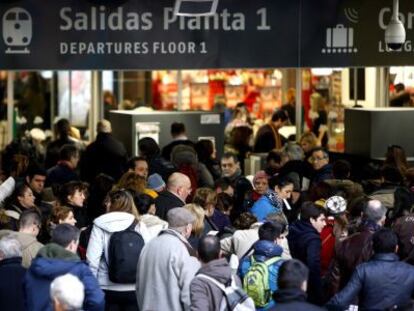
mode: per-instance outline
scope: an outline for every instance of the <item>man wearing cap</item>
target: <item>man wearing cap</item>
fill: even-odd
[[[97,135],[96,140],[87,147],[81,160],[81,171],[82,179],[88,182],[92,182],[98,174],[103,173],[110,176],[116,180],[119,179],[125,170],[128,158],[126,149],[122,143],[113,137],[112,132],[111,123],[106,120],[100,120],[97,125]]]
[[[136,287],[137,299],[140,311],[166,310],[183,311],[190,310],[191,305],[190,298],[190,284],[199,268],[200,264],[196,257],[191,256],[196,253],[191,247],[187,240],[191,233],[195,220],[195,216],[185,208],[173,208],[167,212],[167,220],[169,225],[169,229],[162,231],[159,236],[153,239],[150,243],[146,244],[141,253],[137,268]]]

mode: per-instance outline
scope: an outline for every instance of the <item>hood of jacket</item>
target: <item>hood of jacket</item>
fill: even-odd
[[[79,260],[79,257],[75,254],[67,250],[61,246],[57,244],[53,243],[49,243],[40,249],[37,256],[38,257],[46,258],[51,259],[74,260]]]
[[[291,240],[299,240],[304,236],[311,237],[320,238],[320,236],[316,229],[314,228],[310,222],[301,220],[299,220],[290,225],[289,228],[289,232],[288,239]]]
[[[197,274],[204,274],[213,278],[220,282],[220,283],[225,284],[231,280],[231,269],[226,259],[224,258],[220,258],[222,259],[213,260],[206,264],[201,267]]]
[[[118,232],[127,229],[132,224],[135,219],[134,215],[124,212],[110,212],[99,217],[94,220],[94,224],[101,229],[110,233],[114,232]]]
[[[20,232],[16,232],[16,237],[22,246],[23,251],[24,250],[34,243],[38,242],[36,238],[32,235],[25,233]]]
[[[283,252],[283,248],[281,246],[270,241],[262,240],[260,240],[254,243],[254,255],[257,256],[263,256],[267,258],[277,257],[281,256]]]
[[[162,229],[167,229],[168,227],[168,223],[157,216],[149,214],[145,214],[141,216],[141,221],[148,227],[150,227],[160,225],[164,228]]]
[[[278,303],[286,303],[294,301],[301,301],[305,302],[307,298],[307,294],[300,289],[294,288],[290,288],[288,289],[278,289],[273,295],[274,300]]]
[[[263,195],[263,199],[266,200],[273,206],[277,209],[282,209],[283,207],[283,202],[282,200],[275,191],[269,190]]]
[[[72,270],[75,266],[82,263],[77,255],[71,252],[56,244],[52,243],[45,246],[39,250],[37,257],[33,261],[30,270],[34,275],[42,278],[46,278],[52,280],[58,276],[65,274]]]

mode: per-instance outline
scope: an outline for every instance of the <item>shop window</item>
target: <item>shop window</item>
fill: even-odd
[[[88,124],[88,115],[91,103],[91,71],[62,71],[58,73],[58,116],[62,118],[67,118],[71,123],[74,126],[86,128]]]

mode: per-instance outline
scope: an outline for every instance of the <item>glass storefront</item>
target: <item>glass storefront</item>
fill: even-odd
[[[237,103],[244,102],[253,119],[266,122],[274,109],[279,108],[289,101],[289,96],[295,96],[295,70],[279,69],[266,69],[246,70],[203,70],[105,71],[99,72],[99,103],[98,118],[109,118],[109,111],[113,109],[138,109],[142,108],[158,110],[213,110],[220,106],[231,110]],[[52,124],[59,118],[68,118],[74,127],[78,128],[80,139],[87,138],[92,100],[92,71],[47,71],[29,72],[14,72],[13,88],[14,104],[13,122],[14,137],[22,136],[26,131],[35,127],[46,131],[46,135],[51,135]],[[375,80],[377,68],[367,68],[360,70],[355,74],[351,69],[320,69],[302,69],[302,88],[301,93],[303,130],[312,130],[313,123],[321,110],[325,111],[328,140],[326,145],[331,151],[344,152],[344,108],[354,106],[375,107],[379,90]],[[411,99],[414,92],[414,67],[391,67],[388,88],[391,105],[401,96],[407,100],[403,105],[411,105]],[[7,111],[7,72],[3,70],[0,74],[0,96],[2,100],[0,111],[0,145],[3,149],[8,140]],[[357,87],[358,101],[354,97],[354,87]],[[404,85],[404,90],[399,89]],[[320,100],[315,100],[320,95]]]

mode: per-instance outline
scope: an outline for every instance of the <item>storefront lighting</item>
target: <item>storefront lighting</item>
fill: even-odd
[[[333,73],[333,69],[329,68],[312,68],[311,71],[312,75],[317,76],[328,76],[332,74]]]
[[[216,14],[218,3],[219,0],[176,0],[174,7],[174,15],[179,16],[187,16],[191,17],[202,16],[211,16]]]
[[[53,76],[53,71],[41,71],[40,74],[43,77],[41,78],[47,79],[51,79]]]

